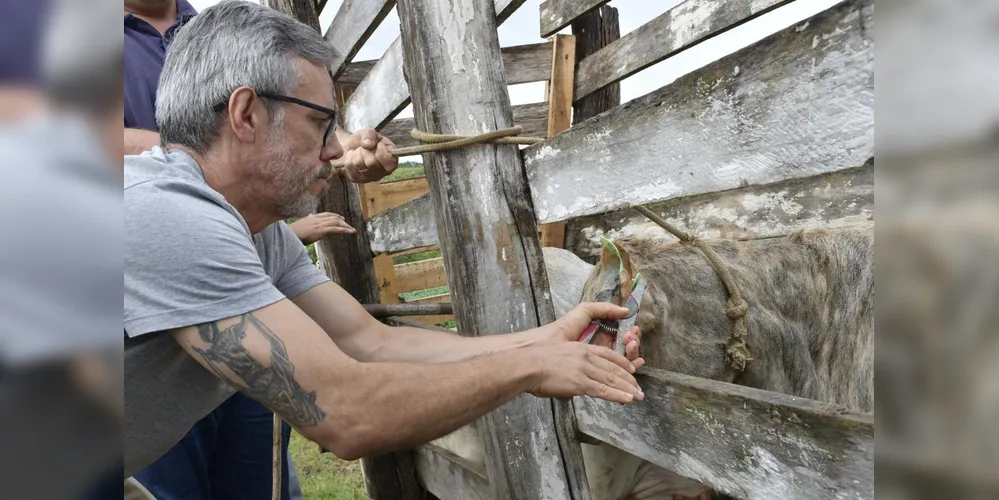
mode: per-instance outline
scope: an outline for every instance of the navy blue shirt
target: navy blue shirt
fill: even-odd
[[[125,128],[136,128],[154,131],[158,129],[155,117],[155,100],[160,74],[165,61],[166,53],[169,43],[183,25],[198,13],[186,0],[177,0],[177,20],[162,36],[156,28],[139,18],[129,13],[124,14],[124,124]]]
[[[0,85],[26,85],[33,86],[40,83],[40,60],[42,56],[40,46],[45,31],[50,5],[50,0],[24,0],[20,1],[0,1],[0,17],[3,21],[3,26],[0,30]]]

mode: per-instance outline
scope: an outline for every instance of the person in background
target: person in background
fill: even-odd
[[[244,394],[237,392],[193,427],[167,454],[135,475],[135,479],[160,500],[210,498],[270,499],[272,424],[273,412]],[[155,105],[161,71],[172,40],[198,12],[185,0],[124,0],[124,106],[124,147],[126,155],[142,153],[160,145]],[[398,166],[398,160],[387,151],[392,142],[369,129],[350,135],[337,128],[337,138],[351,149],[343,157],[348,164],[388,175]],[[329,235],[355,233],[354,229],[337,213],[313,213],[292,222],[290,226],[302,244],[309,245]],[[300,491],[294,464],[287,452],[291,429],[286,422],[283,426],[282,498],[300,498]]]

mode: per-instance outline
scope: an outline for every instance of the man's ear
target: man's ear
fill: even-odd
[[[253,90],[248,87],[240,87],[233,92],[229,99],[226,110],[226,114],[229,119],[228,126],[241,143],[253,143],[267,122],[266,109],[260,99]]]

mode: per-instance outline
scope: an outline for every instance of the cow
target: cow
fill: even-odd
[[[796,231],[785,237],[740,241],[718,239],[705,241],[727,268],[748,306],[744,315],[750,359],[742,370],[733,365],[721,346],[733,332],[732,319],[727,314],[727,290],[702,251],[689,243],[641,234],[606,242],[596,265],[589,264],[567,250],[545,247],[543,252],[555,314],[562,315],[581,301],[596,300],[599,292],[614,284],[614,300],[620,303],[631,294],[633,279],[639,274],[647,283],[636,318],[642,334],[641,350],[647,366],[802,397],[836,403],[856,411],[873,412],[874,328],[874,238],[873,221],[842,227]],[[581,444],[591,497],[597,500],[625,500],[710,498],[709,488],[606,444]],[[432,443],[476,463],[484,464],[484,454],[471,425]],[[604,333],[597,333],[594,342],[611,347],[613,341]]]

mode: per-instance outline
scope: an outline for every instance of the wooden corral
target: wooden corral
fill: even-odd
[[[619,107],[618,81],[791,2],[787,0],[686,0],[618,40],[605,25],[616,16],[605,0],[547,0],[541,5],[539,33],[548,43],[501,49],[495,30],[524,0],[359,0],[345,0],[326,35],[342,56],[332,67],[347,130],[374,126],[401,146],[414,144],[406,132],[414,127],[431,132],[467,135],[522,124],[526,135],[548,138],[533,146],[487,145],[424,155],[428,178],[331,190],[327,207],[343,207],[362,235],[342,257],[331,241],[319,246],[327,270],[364,303],[399,301],[399,292],[448,284],[455,296],[425,299],[452,302],[460,334],[481,335],[521,330],[553,320],[540,248],[560,245],[589,260],[596,258],[600,239],[649,230],[645,219],[627,207],[643,204],[700,237],[765,238],[804,228],[834,226],[873,218],[874,90],[873,0],[846,0]],[[582,397],[566,404],[523,395],[479,420],[477,427],[488,454],[484,471],[434,446],[364,460],[368,494],[373,498],[423,498],[427,491],[440,498],[590,498],[580,452],[579,435],[610,444],[652,463],[741,498],[874,498],[873,415],[852,413],[834,405],[651,369],[639,377],[647,401],[625,407]],[[378,61],[352,62],[352,57],[393,6],[398,9],[402,34]],[[546,102],[511,107],[505,85],[533,81],[549,81]],[[393,255],[440,246],[442,258],[393,266]],[[284,8],[316,26],[315,9],[289,0]],[[415,119],[393,119],[411,101]],[[554,35],[570,25],[574,36]]]

